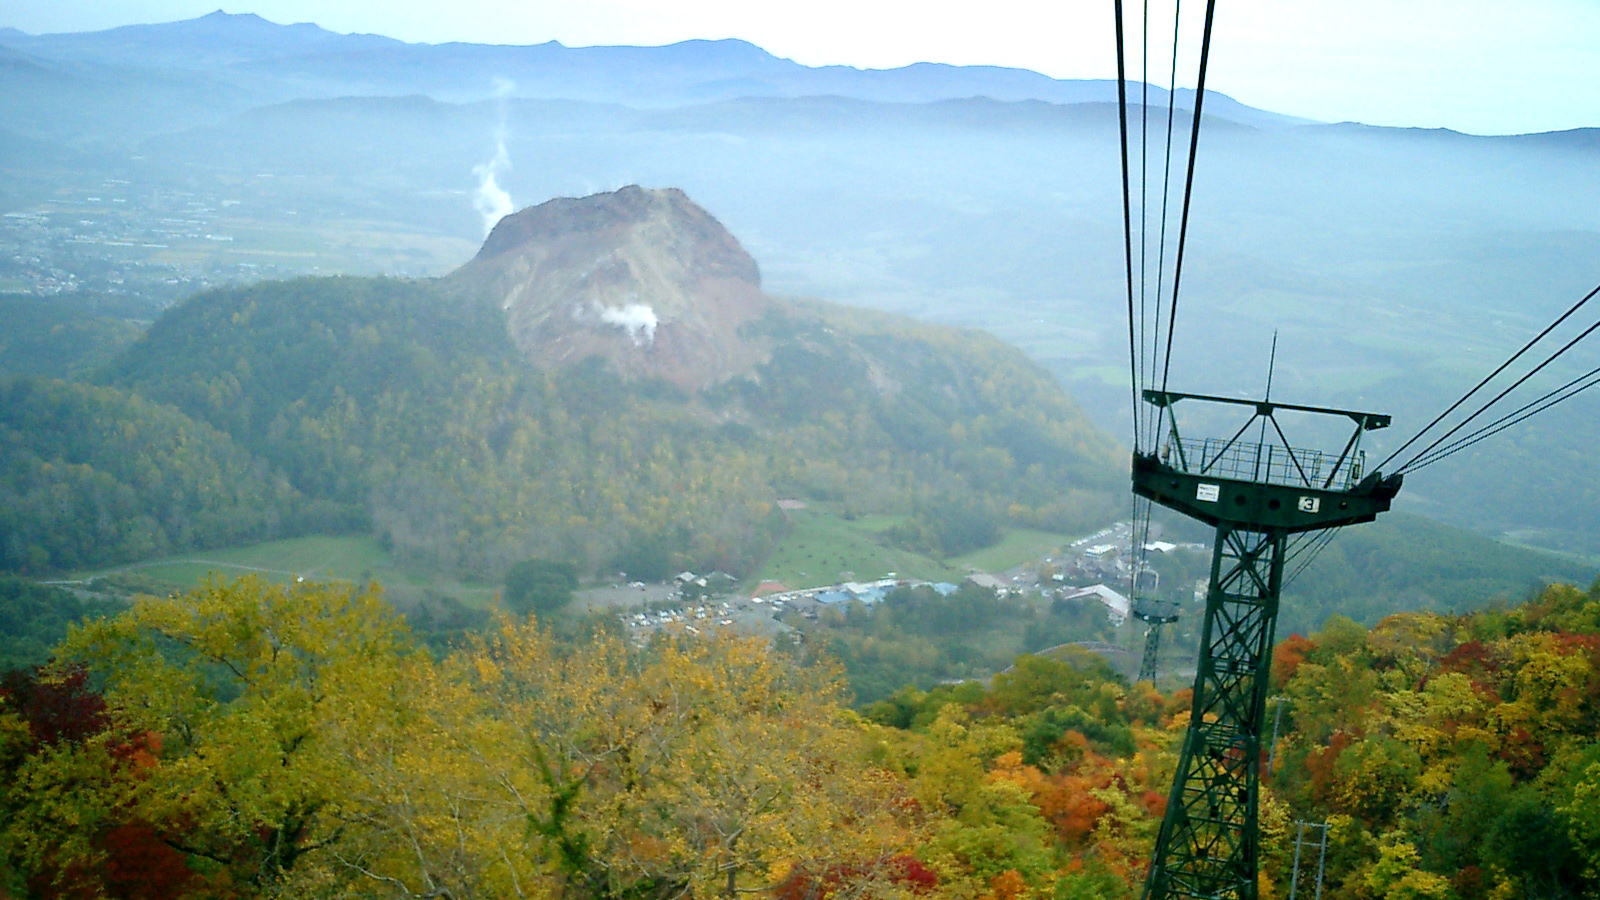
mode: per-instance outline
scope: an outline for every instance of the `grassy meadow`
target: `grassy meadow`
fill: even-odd
[[[83,580],[115,574],[131,574],[160,584],[175,592],[191,589],[213,576],[232,578],[251,575],[286,583],[297,579],[360,583],[378,581],[393,602],[404,604],[416,601],[430,591],[451,595],[469,605],[482,608],[494,605],[499,585],[460,582],[449,578],[400,568],[374,537],[351,535],[313,535],[230,548],[213,549],[178,556],[142,561],[110,570],[79,572],[72,577]]]
[[[959,581],[974,570],[1000,572],[1054,553],[1072,540],[1068,536],[1046,532],[1020,529],[1008,530],[996,544],[965,555],[942,560],[908,550],[885,545],[878,535],[901,520],[892,516],[869,516],[849,519],[825,509],[811,508],[789,511],[791,529],[759,570],[757,580],[778,581],[790,588],[818,587],[846,580],[875,580],[894,572],[897,577],[930,581]]]
[[[287,584],[297,579],[359,583],[377,581],[394,603],[411,604],[432,592],[450,595],[475,608],[494,607],[500,585],[458,581],[442,575],[400,567],[374,537],[354,535],[314,535],[141,561],[116,568],[77,572],[71,579],[83,581],[114,575],[129,575],[174,593],[191,589],[214,577],[231,578],[252,575]],[[942,561],[929,556],[883,544],[877,535],[900,521],[894,516],[872,516],[850,519],[823,509],[802,509],[789,512],[792,528],[749,582],[778,581],[790,588],[818,587],[848,580],[874,580],[891,574],[908,579],[957,582],[973,571],[1000,572],[1058,552],[1071,539],[1063,535],[1023,529],[1010,530],[993,546]]]

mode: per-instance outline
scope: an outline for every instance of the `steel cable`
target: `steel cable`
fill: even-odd
[[[1199,133],[1203,114],[1203,105],[1211,39],[1214,20],[1215,0],[1208,0],[1206,11],[1197,81],[1183,202],[1182,206],[1166,338],[1166,345],[1162,368],[1161,389],[1165,392],[1170,369],[1172,346],[1186,244],[1197,155]]]
[[[1600,383],[1600,367],[1597,367],[1494,421],[1472,433],[1449,444],[1415,462],[1403,471],[1413,472],[1446,458],[1575,396]]]
[[[1396,469],[1396,473],[1405,473],[1421,458],[1431,453],[1441,444],[1476,419],[1486,411],[1563,355],[1593,332],[1600,328],[1600,321],[1597,321],[1514,382],[1432,443]],[[1595,292],[1591,292],[1590,297],[1600,290],[1598,286]]]
[[[1508,368],[1538,343],[1600,293],[1600,286],[1597,286],[1544,329],[1465,394],[1453,403],[1381,462],[1375,469],[1380,470],[1438,425],[1447,417]]]

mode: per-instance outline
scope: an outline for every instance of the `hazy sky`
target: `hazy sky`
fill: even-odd
[[[1323,120],[1450,128],[1476,133],[1506,133],[1600,126],[1600,0],[1219,0],[1210,86],[1256,107]],[[298,0],[253,0],[224,6],[228,12],[253,12],[279,23],[311,21],[335,31],[379,33],[409,41],[526,44],[557,40],[570,46],[605,44],[655,45],[691,38],[739,37],[807,65],[836,64],[883,68],[922,61],[1023,67],[1066,79],[1115,77],[1110,0],[950,2],[946,0],[808,0],[803,4],[725,0]],[[217,9],[218,0],[0,0],[0,23],[33,33],[94,30],[125,24],[191,18]],[[1198,44],[1195,29],[1183,43]]]

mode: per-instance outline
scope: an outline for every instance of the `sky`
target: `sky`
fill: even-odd
[[[1208,86],[1250,105],[1317,120],[1418,127],[1446,127],[1479,135],[1600,127],[1600,0],[1218,0]],[[618,44],[655,45],[696,38],[739,38],[806,65],[838,64],[884,69],[922,61],[1026,67],[1059,78],[1113,78],[1116,70],[1110,0],[991,0],[957,3],[944,0],[809,0],[785,3],[738,0],[377,0],[228,0],[222,8],[232,13],[252,12],[278,23],[310,21],[334,31],[382,34],[408,41],[533,44],[556,40],[569,46]],[[0,0],[0,24],[32,33],[97,30],[128,24],[193,18],[217,10],[219,0]],[[1197,15],[1181,25],[1180,47],[1199,47]],[[1177,83],[1192,87],[1194,64],[1191,51]],[[1154,35],[1155,46],[1170,40],[1170,20],[1165,34]]]

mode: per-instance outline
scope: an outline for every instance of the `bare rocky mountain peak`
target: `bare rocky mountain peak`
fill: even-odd
[[[766,355],[766,347],[741,336],[740,327],[763,314],[772,302],[761,293],[758,266],[727,229],[679,190],[632,187],[581,198],[560,198],[508,215],[495,226],[475,258],[450,277],[470,290],[487,292],[506,312],[508,330],[519,349],[536,366],[564,366],[600,354],[625,376],[655,376],[695,390],[749,370]]]
[[[687,266],[712,268],[749,281],[759,288],[759,272],[755,262],[723,225],[676,188],[647,189],[631,184],[616,191],[577,198],[557,198],[504,217],[491,232],[475,259],[482,260],[540,245],[583,238],[599,240],[629,232],[657,239],[665,238]]]

